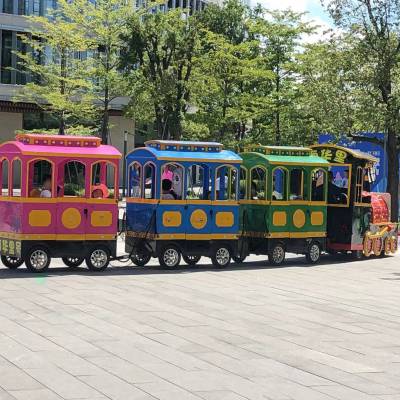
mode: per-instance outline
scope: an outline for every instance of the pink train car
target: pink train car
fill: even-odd
[[[89,269],[99,271],[107,267],[110,257],[116,257],[116,242],[118,226],[118,182],[120,153],[112,146],[102,145],[100,139],[94,137],[36,135],[24,134],[16,136],[16,140],[0,144],[0,175],[2,179],[0,202],[0,241],[1,259],[4,265],[10,268],[16,268],[25,262],[28,269],[34,272],[43,272],[48,268],[52,257],[61,258],[68,267],[77,267],[85,260]]]

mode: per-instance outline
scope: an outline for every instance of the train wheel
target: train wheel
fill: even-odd
[[[395,254],[397,252],[398,246],[398,240],[397,236],[393,236],[391,239],[390,247],[391,251],[391,253]]]
[[[201,257],[202,256],[194,255],[182,255],[182,257],[184,261],[187,265],[193,266],[197,264],[199,261]]]
[[[49,266],[51,261],[51,257],[48,249],[44,247],[40,246],[35,246],[29,250],[25,259],[25,263],[27,268],[30,272],[39,273],[45,272]]]
[[[24,262],[25,261],[21,258],[8,256],[2,255],[1,258],[3,265],[10,269],[16,269],[21,266]]]
[[[268,256],[269,262],[273,265],[278,266],[282,264],[285,260],[285,249],[283,244],[279,243],[278,243],[270,250]]]
[[[231,261],[231,251],[229,247],[225,245],[217,245],[213,250],[211,258],[213,266],[219,268],[223,268],[228,267]]]
[[[140,250],[132,254],[130,258],[133,264],[137,266],[142,267],[146,265],[150,260],[151,259],[151,255],[150,253],[145,251]]]
[[[375,256],[379,256],[382,254],[383,246],[383,239],[381,238],[375,238],[373,241],[373,252]]]
[[[73,257],[63,257],[62,260],[67,267],[72,268],[76,268],[80,266],[83,263],[84,259],[85,258]]]
[[[370,232],[367,232],[365,235],[363,242],[363,250],[364,256],[369,257],[371,254],[373,250],[373,241],[370,237]]]
[[[168,269],[177,267],[180,263],[181,259],[181,254],[179,250],[176,246],[172,245],[165,245],[161,250],[158,257],[160,266],[164,268],[168,268]]]
[[[316,264],[320,259],[321,255],[321,250],[320,245],[316,242],[311,242],[311,243],[309,246],[308,253],[306,253],[306,258],[308,262],[312,264]]]
[[[244,262],[247,257],[248,256],[233,256],[232,259],[233,259],[235,263],[240,264]]]
[[[92,248],[85,259],[87,265],[90,271],[102,271],[108,267],[110,258],[110,254],[109,250],[105,247],[101,246],[97,247]]]

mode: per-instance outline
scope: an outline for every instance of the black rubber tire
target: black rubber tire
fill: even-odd
[[[37,273],[42,273],[46,271],[49,267],[51,261],[51,257],[49,249],[43,246],[34,246],[28,251],[24,260],[27,268],[30,272]]]
[[[219,268],[225,268],[229,266],[231,261],[231,250],[229,246],[224,244],[220,244],[222,245],[215,246],[212,251],[211,260],[214,267]]]
[[[202,256],[194,255],[187,255],[183,254],[182,257],[184,261],[187,265],[193,266],[197,264],[200,261],[201,257]]]
[[[16,269],[21,266],[24,262],[25,261],[21,258],[8,256],[2,255],[1,257],[1,261],[3,264],[5,266],[10,269]]]
[[[130,259],[134,265],[141,267],[145,266],[150,260],[151,258],[151,254],[147,252],[143,251],[139,251],[137,252],[133,252],[130,258]]]
[[[270,250],[268,253],[268,259],[270,264],[276,266],[282,265],[284,263],[286,254],[284,245],[281,243],[276,243]]]
[[[85,260],[84,258],[74,257],[62,257],[62,260],[65,265],[70,268],[76,268],[80,266],[84,261]]]
[[[160,251],[159,252],[158,257],[159,263],[162,268],[168,269],[172,269],[178,267],[180,263],[181,259],[181,253],[178,247],[172,244],[168,245],[164,245]]]
[[[110,259],[110,252],[108,248],[104,246],[94,246],[88,253],[85,259],[86,264],[89,270],[99,272],[104,270],[108,267]],[[99,257],[96,261],[95,257]],[[100,259],[102,256],[103,260]]]
[[[247,256],[232,256],[233,261],[238,264],[241,264],[246,260]]]
[[[308,252],[306,254],[306,259],[309,264],[315,264],[319,262],[321,257],[321,248],[318,242],[314,241],[312,241],[309,246],[308,248]]]

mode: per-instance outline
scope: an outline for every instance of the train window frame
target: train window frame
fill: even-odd
[[[289,176],[288,189],[288,195],[287,197],[289,201],[294,202],[301,202],[308,201],[308,197],[307,199],[306,196],[308,192],[305,188],[305,184],[306,172],[303,167],[294,167],[289,170],[288,178]],[[301,193],[297,196],[300,198],[291,198],[294,194],[290,193],[292,192],[292,173],[295,171],[301,171],[300,187]]]
[[[202,163],[193,163],[185,169],[185,184],[186,200],[191,201],[199,202],[200,201],[210,201],[210,197],[211,193],[210,188],[212,180],[211,179],[211,168],[208,164]],[[202,191],[202,196],[197,198],[189,197],[189,189],[193,189],[192,168],[197,167],[203,170],[201,183]],[[206,187],[208,188],[206,193],[203,191]],[[206,178],[208,174],[208,183],[207,185]]]
[[[114,200],[118,198],[118,188],[117,184],[118,180],[117,173],[117,169],[114,163],[109,160],[98,160],[90,164],[90,188],[89,192],[92,199],[96,199],[100,201],[105,199]],[[103,176],[103,181],[100,175],[100,184],[94,184],[93,180],[94,176],[93,169],[98,165],[100,165],[100,168],[105,167],[105,176]],[[113,184],[111,189],[107,184],[108,178],[108,167],[112,167],[112,180]],[[94,195],[95,191],[102,191],[102,197],[95,197]],[[110,190],[114,191],[111,198]],[[107,192],[105,193],[104,187],[106,188]],[[104,194],[108,194],[105,197]]]
[[[62,178],[62,185],[57,182],[57,189],[60,189],[56,197],[63,198],[71,198],[82,199],[89,198],[88,187],[90,190],[90,181],[87,180],[90,178],[90,173],[87,172],[88,167],[87,163],[77,159],[70,159],[66,160],[58,165],[58,172],[57,179]],[[83,195],[79,196],[80,195],[65,195],[65,172],[66,166],[71,163],[77,163],[83,165],[84,169],[84,181],[83,179],[84,184],[83,186],[84,190]]]
[[[9,192],[11,197],[22,197],[23,186],[22,185],[22,170],[23,172],[22,165],[23,165],[22,160],[18,157],[15,158],[11,160],[11,171],[9,171]],[[19,188],[15,186],[14,180],[16,171],[19,176]],[[19,167],[17,171],[14,170],[14,165],[16,164],[19,163]],[[19,194],[14,191],[19,190]]]
[[[288,201],[288,187],[289,169],[285,167],[281,165],[277,166],[272,169],[271,178],[271,189],[270,194],[271,198],[271,202],[277,202],[277,204],[281,204],[283,202]],[[284,192],[282,195],[282,199],[276,199],[278,198],[273,199],[275,186],[274,185],[274,178],[275,172],[278,170],[282,170],[284,173],[284,182],[283,186],[284,188]]]
[[[256,201],[266,201],[268,197],[268,170],[265,166],[261,165],[256,165],[249,170],[249,176],[248,183],[249,181],[248,188],[248,196],[249,200]],[[253,171],[257,169],[260,169],[264,171],[265,175],[264,182],[265,188],[264,193],[265,191],[264,198],[260,199],[259,198],[255,199],[253,198],[252,191],[253,175]],[[261,181],[262,183],[262,180],[258,180]]]
[[[142,198],[146,200],[153,200],[157,198],[157,167],[155,163],[151,161],[147,161],[143,166],[142,179]],[[151,197],[146,197],[146,168],[149,168],[147,167],[151,167],[153,171],[153,174],[151,184]]]
[[[350,205],[351,189],[353,180],[352,177],[352,171],[353,167],[352,164],[346,163],[329,163],[329,167],[347,167],[348,171],[348,179],[347,198],[347,202],[342,204],[330,203],[329,202],[329,196],[327,196],[327,206],[331,207],[344,208],[348,208]],[[328,177],[327,181],[328,185],[328,193],[329,191],[329,172],[331,171],[328,171]]]
[[[143,197],[143,165],[137,161],[134,161],[128,165],[128,196],[129,198],[138,199],[142,199]],[[138,178],[139,186],[138,184],[139,190],[139,195],[137,196],[133,196],[133,192],[132,177],[132,169],[134,165],[138,165],[140,170],[139,173],[139,180]]]
[[[312,203],[320,203],[327,204],[327,199],[328,175],[328,171],[324,169],[321,167],[317,167],[312,170],[310,174],[310,192],[309,196],[311,204]],[[313,187],[312,182],[313,184],[313,178],[314,174],[322,171],[323,175],[323,199],[321,200],[313,200]]]
[[[160,170],[160,175],[159,179],[160,183],[160,191],[159,195],[160,201],[174,202],[178,202],[186,200],[186,170],[185,166],[178,162],[169,161],[162,164]],[[181,171],[181,186],[180,193],[176,193],[174,189],[174,173],[172,170],[172,177],[171,181],[172,183],[171,187],[171,191],[173,191],[177,198],[169,199],[163,199],[162,196],[163,195],[162,190],[162,185],[164,170],[165,166],[166,167],[170,165],[174,165],[173,166]],[[168,179],[167,177],[163,179]]]
[[[2,158],[0,161],[0,167],[1,177],[2,179],[0,194],[1,197],[9,197],[10,193],[10,178],[9,174],[10,162],[7,158]],[[6,163],[7,168],[5,176],[4,175],[4,163]],[[4,183],[6,183],[6,187],[4,187]]]
[[[238,201],[238,181],[237,177],[239,176],[239,170],[236,166],[227,164],[223,164],[218,166],[215,170],[214,177],[214,192],[213,190],[214,197],[214,201],[223,202],[234,201],[234,202]],[[219,170],[223,169],[224,168],[228,168],[229,171],[228,176],[228,189],[226,199],[218,199],[217,196],[217,186],[218,174]],[[236,180],[233,180],[232,175],[232,171],[236,171],[236,176]],[[231,198],[232,190],[232,186],[234,186],[234,198]],[[230,184],[230,182],[235,182],[235,185]]]
[[[249,182],[248,179],[249,172],[248,168],[242,165],[240,165],[239,172],[239,200],[247,200],[248,198],[248,192],[249,194],[248,187]],[[245,175],[244,180],[244,193],[242,198],[241,191],[241,183],[243,179],[241,178],[241,174],[243,170]]]
[[[31,183],[31,179],[33,179],[33,175],[34,169],[31,172],[31,168],[34,168],[36,163],[45,161],[51,165],[50,173],[52,185],[51,183],[51,194],[50,198],[54,198],[58,196],[57,195],[55,189],[56,185],[55,184],[55,170],[56,170],[54,161],[44,157],[35,158],[28,161],[26,170],[27,174],[26,185],[26,193],[29,198],[40,197],[40,193],[39,188],[34,189],[33,184],[33,180]],[[36,196],[34,190],[38,191]],[[42,197],[44,199],[47,197]]]
[[[362,203],[362,195],[364,183],[364,179],[365,173],[364,168],[360,166],[358,166],[356,170],[355,189],[354,202],[355,204],[360,203]]]

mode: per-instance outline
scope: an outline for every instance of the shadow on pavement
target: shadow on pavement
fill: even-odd
[[[304,256],[293,257],[287,258],[284,264],[280,266],[274,266],[269,264],[266,256],[265,260],[253,261],[245,262],[241,264],[231,263],[229,267],[221,269],[216,268],[210,263],[193,266],[188,266],[182,262],[178,268],[172,269],[163,269],[158,265],[148,265],[144,267],[138,267],[133,265],[130,261],[126,264],[117,261],[111,262],[110,266],[105,270],[100,272],[94,272],[87,269],[85,264],[78,268],[58,267],[51,267],[44,273],[31,273],[23,266],[15,270],[11,270],[5,267],[0,267],[0,279],[30,278],[60,276],[67,275],[101,276],[138,275],[165,274],[178,274],[202,272],[209,271],[222,273],[226,271],[263,270],[270,269],[293,268],[316,268],[328,265],[333,265],[350,263],[360,261],[346,255],[336,256],[324,255],[318,264],[308,264]]]

